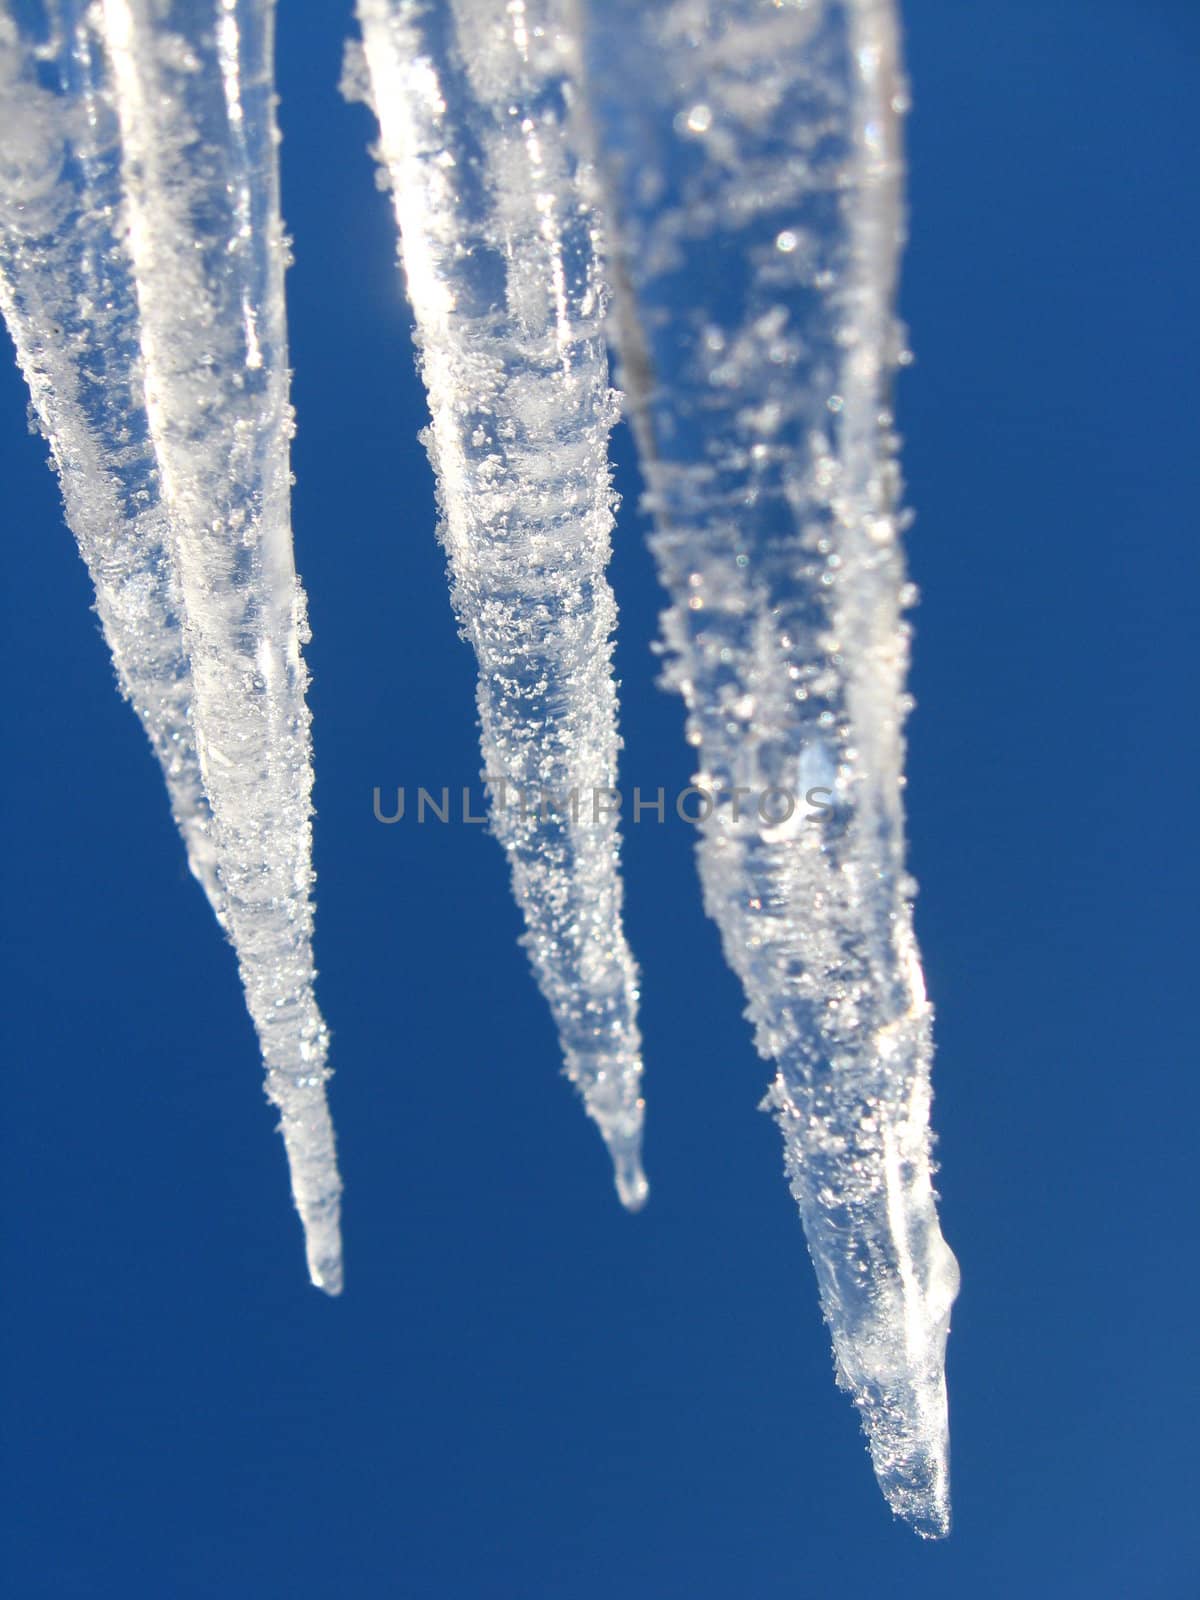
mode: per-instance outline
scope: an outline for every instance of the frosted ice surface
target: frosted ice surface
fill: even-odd
[[[684,694],[701,783],[718,799],[698,847],[706,903],[745,989],[759,1049],[778,1069],[768,1099],[784,1135],[787,1168],[816,1269],[839,1380],[859,1406],[878,1478],[891,1507],[929,1537],[949,1530],[948,1431],[943,1357],[958,1269],[935,1217],[929,1123],[930,1019],[913,932],[901,800],[908,629],[890,384],[903,344],[891,305],[902,225],[901,78],[892,0],[601,0],[578,9],[585,84],[584,146],[594,150],[612,243],[617,337],[656,524],[655,557],[673,603],[665,619],[669,681]],[[803,804],[774,826],[734,799],[737,790],[830,791],[814,821]]]
[[[340,1289],[339,1179],[324,1089],[327,1036],[313,996],[310,836],[311,747],[300,644],[305,632],[302,594],[293,571],[289,503],[289,404],[272,72],[273,8],[268,0],[212,0],[212,4],[58,0],[41,8],[10,4],[0,11],[0,286],[6,318],[62,483],[67,514],[95,583],[100,615],[119,675],[164,768],[191,862],[233,943],[266,1068],[268,1095],[279,1109],[313,1282],[332,1293]]]
[[[567,140],[561,0],[358,0],[364,55],[349,62],[346,87],[373,103],[380,126],[379,157],[391,186],[432,422],[425,439],[434,466],[456,614],[479,659],[478,705],[493,828],[507,851],[534,971],[557,1024],[568,1072],[610,1149],[621,1199],[632,1208],[643,1202],[637,972],[622,931],[617,821],[597,792],[614,787],[619,742],[610,655],[616,608],[605,576],[614,511],[606,446],[616,407],[608,379],[593,220]]]
[[[162,766],[191,865],[220,918],[222,895],[215,869],[209,812],[188,712],[192,690],[167,515],[162,499],[143,395],[132,265],[120,245],[121,185],[119,138],[115,114],[105,91],[106,69],[96,41],[75,12],[63,7],[43,39],[20,35],[11,17],[0,13],[0,303],[58,472],[68,517],[96,587],[97,607],[123,692],[133,704]]]

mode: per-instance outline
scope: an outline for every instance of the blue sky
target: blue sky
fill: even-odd
[[[1200,76],[1200,16],[1184,1],[984,0],[969,7],[908,0],[912,230],[902,295],[918,359],[898,393],[919,585],[909,800],[918,925],[939,1022],[936,1082],[944,1227],[964,1270],[949,1353],[956,1527],[946,1546],[923,1545],[887,1515],[831,1361],[774,1127],[754,1109],[767,1080],[699,898],[686,827],[628,830],[628,932],[643,967],[652,1203],[635,1218],[616,1205],[601,1144],[560,1079],[551,1024],[521,956],[501,852],[482,829],[376,824],[371,787],[476,779],[472,662],[450,616],[389,215],[365,154],[370,122],[335,93],[347,8],[293,3],[280,25],[285,214],[297,248],[288,296],[297,410],[295,532],[313,623],[320,996],[334,1031],[334,1103],[345,1175],[348,1289],[339,1303],[311,1291],[232,959],[187,871],[148,747],[121,701],[16,371],[0,361],[0,461],[9,555],[0,623],[4,1114],[1,1130],[0,1567],[14,1596],[404,1596],[408,1600],[774,1600],[876,1595],[1184,1599],[1200,1588],[1195,1456],[1195,728],[1191,705],[1197,628],[1194,109]],[[657,592],[623,434],[616,583],[627,783],[687,783],[681,704],[655,689]]]

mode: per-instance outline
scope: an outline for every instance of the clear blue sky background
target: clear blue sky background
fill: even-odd
[[[523,962],[500,850],[481,829],[382,827],[371,819],[372,785],[470,783],[477,773],[471,660],[449,614],[390,216],[364,151],[370,122],[335,93],[348,6],[284,5],[280,41],[285,206],[298,257],[288,283],[297,408],[295,535],[313,618],[320,994],[335,1034],[335,1107],[347,1186],[348,1292],[332,1303],[306,1286],[298,1230],[230,954],[186,870],[154,764],[113,677],[17,375],[0,361],[0,462],[8,567],[0,629],[4,920],[0,1564],[11,1596],[409,1597],[413,1600],[820,1600],[833,1596],[1185,1598],[1200,1593],[1196,1439],[1195,662],[1197,607],[1195,107],[1200,86],[1200,18],[1187,0],[907,0],[913,231],[902,295],[919,360],[898,395],[912,505],[911,566],[920,585],[909,801],[920,935],[940,1025],[936,1083],[945,1227],[964,1268],[950,1351],[956,1528],[946,1546],[924,1546],[886,1513],[831,1359],[773,1125],[754,1108],[767,1079],[700,904],[686,827],[629,830],[628,929],[644,970],[651,1204],[639,1218],[618,1210],[600,1142],[559,1078],[552,1028]],[[624,435],[617,558],[626,783],[686,783],[680,704],[655,689],[656,590]]]

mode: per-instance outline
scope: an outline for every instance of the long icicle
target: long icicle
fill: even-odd
[[[771,1095],[834,1346],[837,1375],[859,1406],[878,1478],[891,1507],[929,1537],[949,1530],[948,1437],[944,1352],[958,1269],[935,1217],[929,1126],[931,1022],[912,926],[901,798],[908,627],[889,386],[902,344],[891,303],[902,228],[900,117],[904,104],[892,0],[596,0],[577,11],[585,86],[582,143],[595,152],[613,245],[618,341],[657,528],[653,549],[673,604],[665,619],[669,681],[684,694],[701,786],[716,798],[698,849],[705,899],[747,995],[759,1050],[778,1067]]]
[[[561,52],[561,0],[358,0],[365,65],[347,73],[347,89],[373,103],[381,133],[379,155],[391,184],[432,422],[426,439],[436,475],[456,613],[479,661],[478,703],[494,831],[507,851],[535,974],[555,1016],[569,1075],[609,1147],[621,1200],[635,1209],[647,1195],[640,1159],[642,1116],[636,970],[622,931],[617,828],[612,800],[619,743],[610,640],[616,609],[606,578],[613,507],[606,447],[616,408],[608,380],[593,224],[566,137],[568,89]]]
[[[111,0],[90,7],[65,0],[47,7],[45,38],[23,34],[11,15],[3,21],[4,115],[19,131],[6,150],[3,240],[4,308],[62,481],[67,512],[97,586],[98,606],[119,673],[164,766],[191,861],[233,943],[266,1068],[268,1095],[279,1109],[313,1282],[334,1294],[342,1287],[338,1176],[325,1093],[327,1035],[312,994],[309,727],[300,644],[305,634],[303,599],[292,565],[289,501],[287,368],[272,71],[273,7],[268,0],[214,0],[207,5]],[[22,98],[34,113],[26,122],[11,107]]]

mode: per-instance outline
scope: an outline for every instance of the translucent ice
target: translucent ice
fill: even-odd
[[[479,659],[478,701],[493,828],[508,853],[534,971],[555,1017],[569,1074],[610,1148],[621,1200],[637,1208],[647,1193],[640,1162],[642,1116],[636,970],[622,930],[617,824],[605,793],[614,787],[619,744],[610,656],[615,607],[605,575],[614,512],[606,445],[615,413],[603,339],[604,300],[596,262],[594,222],[566,134],[568,88],[562,55],[561,0],[358,0],[364,54],[349,61],[347,89],[371,100],[380,126],[379,157],[391,185],[432,423],[425,438],[434,467],[457,616]]]
[[[892,1507],[930,1537],[946,1533],[950,1517],[944,1350],[958,1273],[935,1216],[929,1129],[930,1018],[912,926],[901,798],[908,627],[889,386],[903,346],[892,303],[903,220],[899,120],[906,102],[890,0],[599,0],[578,8],[584,93],[584,146],[594,152],[612,248],[617,339],[657,529],[653,548],[673,604],[665,619],[669,679],[684,695],[701,784],[717,797],[698,849],[706,903],[745,989],[760,1051],[778,1068],[769,1099],[784,1136],[787,1168],[807,1233],[840,1380],[859,1406],[879,1481]],[[736,799],[777,790],[772,823]]]
[[[890,382],[905,353],[892,305],[902,228],[901,75],[891,0],[358,0],[364,43],[348,77],[376,109],[432,418],[428,433],[458,618],[479,659],[479,709],[494,828],[507,850],[531,959],[559,1030],[569,1073],[609,1146],[625,1204],[643,1201],[637,973],[623,934],[614,783],[619,742],[610,655],[615,609],[606,578],[613,508],[606,448],[615,407],[606,364],[599,217],[607,235],[616,337],[656,524],[654,551],[672,603],[665,621],[669,679],[685,697],[700,786],[714,798],[698,847],[704,891],[775,1079],[767,1100],[780,1125],[842,1382],[859,1405],[878,1477],[892,1507],[930,1537],[949,1528],[945,1347],[958,1270],[936,1221],[929,1124],[931,1024],[914,937],[901,801],[908,629]],[[234,944],[288,1150],[314,1281],[335,1292],[341,1282],[337,1173],[324,1094],[326,1035],[313,998],[303,600],[293,569],[289,518],[287,366],[267,0],[0,0],[0,299],[53,457],[119,675],[163,767],[192,866]]]
[[[313,1282],[333,1293],[340,1289],[339,1179],[324,1089],[327,1036],[312,994],[309,735],[301,648],[304,600],[293,569],[289,503],[287,365],[271,52],[274,7],[266,0],[157,4],[147,0],[53,0],[41,7],[10,3],[0,11],[0,299],[62,486],[67,515],[95,583],[99,612],[123,689],[135,706],[163,767],[191,862],[234,946],[266,1067],[268,1095],[279,1109]]]

